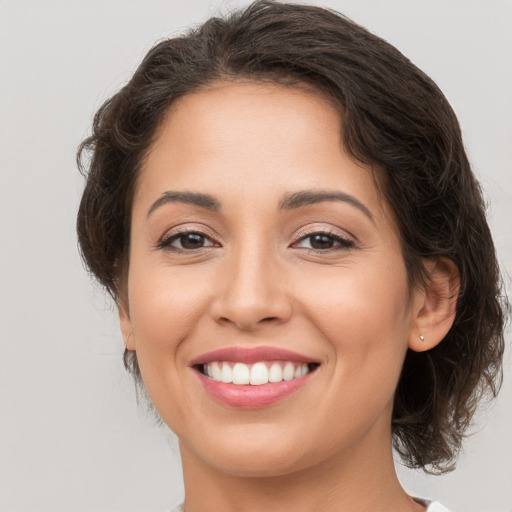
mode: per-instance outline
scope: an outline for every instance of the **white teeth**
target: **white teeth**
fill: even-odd
[[[283,380],[288,381],[293,379],[294,377],[295,371],[295,367],[293,363],[289,362],[285,364],[283,371]]]
[[[230,362],[213,362],[204,365],[204,373],[215,381],[226,383],[232,383],[238,385],[261,385],[286,381],[302,377],[310,371],[307,363],[280,362],[276,361],[272,363],[260,362],[249,365],[239,362],[234,363]]]
[[[206,367],[211,368],[211,373],[212,373],[211,377],[216,381],[220,382],[222,379],[221,367],[220,367],[218,362],[214,362],[214,363],[206,365],[208,366]],[[208,374],[209,376],[209,371]]]
[[[232,375],[233,377],[232,381],[234,384],[245,385],[249,384],[250,376],[250,372],[249,368],[246,364],[240,363],[234,363]]]
[[[258,362],[253,365],[250,372],[250,385],[261,385],[269,383],[269,372],[266,365],[262,362]]]
[[[307,364],[304,364],[297,366],[294,373],[294,378],[298,378],[308,373],[308,368]]]
[[[274,362],[271,366],[269,372],[269,376],[268,380],[273,383],[282,381],[283,377],[282,368],[280,364],[276,362]]]
[[[231,367],[228,363],[224,362],[223,364],[222,362],[221,375],[221,381],[225,383],[231,383],[233,380],[233,372]]]

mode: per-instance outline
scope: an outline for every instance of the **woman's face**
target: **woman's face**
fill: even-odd
[[[320,95],[278,85],[221,83],[210,89],[184,97],[175,104],[162,125],[142,169],[133,204],[127,303],[121,310],[121,324],[129,348],[136,351],[146,389],[161,418],[179,435],[182,458],[239,475],[281,475],[338,458],[390,450],[390,428],[393,397],[410,337],[416,336],[417,292],[410,293],[397,233],[387,205],[377,191],[371,170],[353,160],[341,146],[340,113]]]

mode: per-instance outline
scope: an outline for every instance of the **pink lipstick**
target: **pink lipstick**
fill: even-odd
[[[216,400],[231,407],[248,408],[260,408],[269,406],[282,400],[299,390],[310,381],[311,375],[319,365],[318,361],[295,352],[272,347],[257,347],[253,348],[231,347],[207,353],[191,361],[190,365],[195,371],[205,391]]]

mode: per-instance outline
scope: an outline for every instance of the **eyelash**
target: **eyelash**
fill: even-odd
[[[343,237],[336,233],[332,232],[328,230],[319,230],[308,233],[303,233],[297,241],[292,243],[291,246],[295,248],[297,244],[308,239],[311,239],[316,236],[321,236],[326,237],[339,245],[336,247],[331,247],[323,249],[316,249],[312,247],[304,248],[312,252],[318,252],[322,253],[339,251],[352,249],[356,245],[353,241],[347,238]]]
[[[181,252],[185,253],[196,252],[205,248],[217,245],[213,241],[211,237],[204,233],[198,230],[189,229],[177,232],[165,237],[158,243],[157,248],[171,251],[176,252]],[[213,244],[193,249],[188,249],[181,247],[176,247],[172,246],[173,242],[178,240],[188,235],[196,235],[212,242]]]
[[[186,253],[197,252],[209,247],[219,246],[210,236],[198,230],[184,230],[172,234],[164,238],[158,243],[157,248],[170,251]],[[339,251],[352,249],[355,245],[353,241],[327,230],[319,230],[308,233],[303,233],[298,239],[289,246],[293,248],[301,248],[296,246],[301,242],[316,236],[321,236],[326,237],[339,245],[336,247],[330,247],[322,249],[318,249],[313,247],[303,247],[310,252],[322,253]],[[210,245],[203,246],[195,248],[173,247],[172,243],[188,235],[196,235],[204,240],[211,241]]]

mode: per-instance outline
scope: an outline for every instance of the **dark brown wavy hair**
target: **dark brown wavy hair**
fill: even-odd
[[[94,118],[92,135],[83,141],[78,150],[78,164],[87,181],[79,209],[77,226],[80,249],[87,268],[118,302],[122,300],[129,254],[131,205],[138,173],[164,115],[177,99],[219,81],[243,79],[283,83],[293,87],[307,86],[322,93],[341,107],[343,145],[354,158],[381,170],[382,192],[395,215],[410,283],[420,286],[425,276],[421,258],[448,258],[456,264],[461,280],[454,324],[442,343],[427,352],[407,354],[396,393],[392,422],[394,446],[407,465],[435,472],[451,470],[478,402],[486,395],[495,396],[500,386],[504,344],[503,331],[508,302],[501,294],[500,275],[480,188],[473,174],[464,149],[459,124],[447,100],[435,84],[394,47],[338,13],[318,7],[259,1],[224,18],[212,18],[181,36],[164,40],[150,50],[129,82],[100,108]],[[125,363],[140,385],[141,378],[135,353],[126,352]]]

